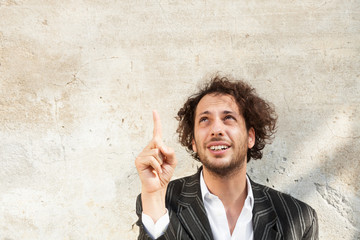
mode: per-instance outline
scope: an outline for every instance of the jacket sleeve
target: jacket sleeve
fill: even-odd
[[[318,225],[318,221],[316,212],[313,208],[312,210],[312,214],[313,218],[312,217],[312,222],[308,229],[305,233],[302,239],[305,240],[317,240],[319,239],[318,232],[319,228]]]
[[[160,236],[157,240],[162,240],[191,239],[188,235],[184,230],[176,215],[172,210],[168,209],[169,213],[170,222],[164,234]],[[136,203],[136,213],[138,217],[138,221],[136,223],[139,227],[139,231],[138,240],[152,240],[152,238],[148,235],[146,230],[142,222],[142,210],[141,195],[138,195]]]

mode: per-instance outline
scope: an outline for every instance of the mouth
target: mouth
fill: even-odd
[[[230,146],[224,145],[213,145],[209,147],[210,150],[215,151],[222,151],[227,149],[231,147]]]
[[[212,154],[221,155],[226,152],[231,146],[231,145],[224,141],[216,141],[209,143],[207,147],[210,151]]]

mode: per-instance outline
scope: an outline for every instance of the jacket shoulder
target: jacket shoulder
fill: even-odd
[[[198,194],[198,191],[200,191],[200,178],[198,173],[196,173],[196,174],[185,177],[184,177],[170,181],[170,182],[167,188],[166,197],[166,204],[167,208],[170,208],[176,212],[178,212],[176,210],[178,206],[178,202],[182,197],[186,197],[189,195],[194,194]]]
[[[253,182],[254,186],[253,188],[263,189],[262,190],[272,201],[274,207],[278,207],[278,206],[282,207],[283,205],[294,204],[298,205],[306,209],[311,211],[314,210],[311,206],[304,202],[300,200],[295,198],[289,194],[282,192],[266,186],[256,183]]]
[[[289,239],[296,239],[300,238],[311,239],[317,239],[318,232],[318,228],[317,215],[315,210],[311,206],[304,202],[295,198],[290,195],[260,184],[252,182],[253,191],[258,192],[255,194],[262,196],[263,199],[267,199],[271,203],[272,207],[276,214],[278,223],[279,229],[285,236],[289,236],[288,240]],[[257,200],[255,198],[255,205]],[[312,236],[308,238],[305,236]]]

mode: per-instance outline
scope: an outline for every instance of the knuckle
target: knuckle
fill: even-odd
[[[137,169],[141,168],[141,167],[143,163],[142,164],[143,158],[141,157],[136,157],[135,160],[135,166]]]
[[[157,162],[156,158],[153,156],[151,156],[150,160],[152,164],[156,164]]]
[[[151,162],[151,166],[154,168],[158,168],[159,167],[159,163],[154,159],[152,159]]]

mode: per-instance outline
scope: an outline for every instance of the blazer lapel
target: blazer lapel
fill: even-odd
[[[213,240],[212,232],[209,221],[207,217],[203,202],[201,195],[200,184],[200,173],[201,169],[195,174],[187,178],[186,178],[184,187],[178,201],[178,206],[179,206],[177,215],[182,224],[188,233],[192,238],[198,240],[202,239],[207,240]]]
[[[252,218],[254,234],[254,240],[264,240],[277,239],[281,239],[282,236],[279,230],[277,222],[277,216],[271,203],[271,200],[267,194],[267,188],[261,185],[257,184],[250,179],[254,197],[253,220]]]
[[[200,184],[200,177],[201,167],[196,174],[186,178],[183,190],[178,200],[178,210],[177,214],[183,226],[192,239],[197,240],[213,240],[211,228],[206,213],[201,195]],[[254,235],[254,240],[280,240],[282,237],[277,221],[278,220],[270,199],[267,193],[267,188],[254,182],[250,179],[254,197],[253,220],[252,218]]]

